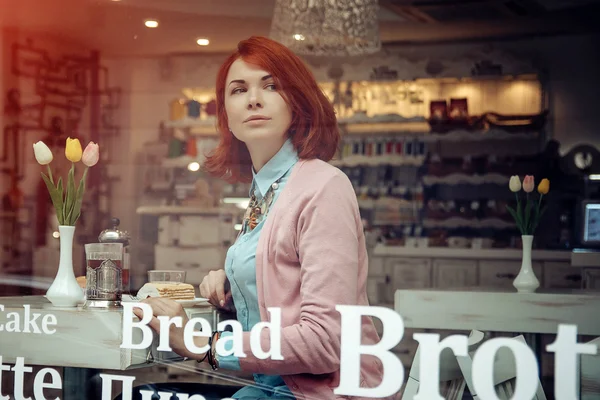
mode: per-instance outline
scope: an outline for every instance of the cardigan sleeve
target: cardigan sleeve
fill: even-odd
[[[241,369],[258,373],[285,375],[302,373],[319,374],[327,374],[340,369],[340,343],[341,317],[335,305],[350,305],[357,304],[359,251],[359,239],[360,219],[355,192],[348,178],[342,173],[338,171],[304,203],[303,209],[299,214],[297,230],[297,247],[301,271],[300,295],[301,299],[300,321],[294,325],[283,327],[281,331],[281,353],[284,360],[260,360],[253,355],[250,349],[250,332],[243,333],[244,342],[243,346],[246,357],[239,359]],[[263,330],[260,335],[263,349],[269,348],[270,336],[268,330]]]

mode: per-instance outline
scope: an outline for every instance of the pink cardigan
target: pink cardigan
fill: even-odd
[[[340,356],[340,315],[335,309],[335,305],[368,305],[366,290],[368,263],[364,236],[355,192],[347,176],[338,169],[320,160],[301,160],[294,166],[287,183],[273,207],[261,233],[256,254],[256,275],[259,306],[262,321],[269,321],[267,307],[280,307],[282,320],[281,353],[285,360],[257,359],[250,351],[250,332],[243,334],[245,358],[239,358],[241,370],[257,373],[282,375],[287,385],[297,398],[326,400],[347,397],[334,395],[333,391],[339,384]],[[379,385],[383,374],[381,361],[374,356],[361,356],[361,387],[374,387]],[[371,319],[363,317],[362,332],[362,344],[378,342],[379,338]],[[269,332],[263,329],[261,337],[262,349],[269,349]]]

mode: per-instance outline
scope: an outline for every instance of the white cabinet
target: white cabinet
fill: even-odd
[[[172,245],[184,247],[205,246],[211,246],[220,245],[224,238],[230,237],[232,228],[230,224],[227,230],[228,236],[220,232],[225,228],[219,215],[198,216],[194,215],[163,215],[158,218],[158,243],[162,245]]]
[[[521,267],[521,261],[486,260],[484,261],[479,261],[479,286],[483,288],[514,288],[512,285],[514,280],[517,276]],[[542,272],[542,262],[533,262],[532,264],[535,274],[540,282],[541,284]]]
[[[594,290],[600,290],[600,268],[585,268],[583,272],[583,276],[584,284],[585,289]]]
[[[186,216],[179,216],[179,246],[183,247],[194,246],[219,245],[221,240],[220,229],[221,225],[220,224],[219,216]]]
[[[582,287],[582,276],[580,268],[571,267],[570,262],[552,262],[546,261],[544,264],[544,283],[543,287],[549,289],[578,289]]]
[[[462,288],[477,286],[477,260],[453,259],[435,259],[433,262],[433,287],[440,288]]]
[[[155,270],[181,270],[186,271],[186,282],[192,284],[199,284],[207,273],[213,270],[223,269],[225,250],[219,247],[186,248],[156,245],[155,248]]]
[[[373,274],[370,269],[369,276],[371,292],[372,305],[381,304],[391,305],[394,301],[394,294],[396,289],[403,288],[426,288],[431,286],[431,261],[426,259],[397,258],[396,257],[384,259],[382,264],[377,264],[375,269],[378,274]]]
[[[202,280],[210,271],[224,268],[224,263],[227,250],[235,239],[237,232],[234,227],[242,210],[235,208],[206,208],[182,206],[146,206],[138,208],[137,213],[154,221],[152,225],[148,224],[144,228],[157,229],[157,241],[151,244],[153,248],[153,257],[146,262],[148,270],[162,270],[169,269],[186,271],[186,282],[195,285],[200,284]],[[147,277],[143,277],[142,282],[146,282]]]
[[[392,277],[391,282],[394,289],[407,288],[425,288],[431,286],[431,260],[427,259],[394,258],[387,261],[385,265],[387,274]]]

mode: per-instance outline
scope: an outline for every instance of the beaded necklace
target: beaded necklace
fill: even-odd
[[[243,226],[251,231],[257,226],[259,222],[258,220],[261,215],[266,216],[274,198],[274,191],[278,189],[279,185],[279,179],[269,187],[269,188],[264,196],[259,201],[257,198],[255,192],[256,188],[253,189],[249,204],[246,210],[243,220]]]

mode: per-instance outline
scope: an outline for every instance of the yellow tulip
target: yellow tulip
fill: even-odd
[[[69,137],[66,141],[65,154],[67,159],[72,162],[79,162],[82,157],[82,148],[80,143],[78,139],[72,139]]]
[[[538,187],[538,192],[543,195],[546,195],[549,191],[550,187],[550,183],[548,179],[544,178],[539,184]]]

